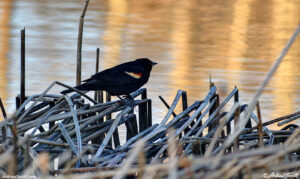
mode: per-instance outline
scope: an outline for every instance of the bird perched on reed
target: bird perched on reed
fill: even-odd
[[[93,75],[89,78],[83,81],[84,83],[80,85],[73,87],[82,91],[88,91],[103,90],[108,92],[112,95],[119,96],[123,95],[127,96],[131,93],[137,90],[145,84],[148,80],[153,66],[158,63],[153,62],[147,58],[141,58],[133,61],[127,62],[108,69],[104,70]],[[67,94],[73,91],[69,89],[61,92],[63,94]]]

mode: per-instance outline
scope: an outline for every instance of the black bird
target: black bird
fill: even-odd
[[[142,59],[137,59],[133,61],[127,62],[116,66],[102,71],[93,75],[89,78],[83,81],[84,83],[80,85],[73,87],[82,91],[103,90],[108,92],[112,95],[118,96],[123,95],[128,96],[132,92],[137,90],[144,85],[148,81],[152,67],[158,63],[153,62],[147,58],[140,58]],[[72,92],[72,90],[65,90],[60,93],[65,94]]]

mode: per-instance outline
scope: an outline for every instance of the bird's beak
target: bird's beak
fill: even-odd
[[[159,63],[153,62],[152,61],[152,66],[156,65],[157,64]]]

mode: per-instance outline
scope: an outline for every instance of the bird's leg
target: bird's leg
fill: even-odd
[[[129,101],[133,100],[132,96],[130,95],[126,95],[125,94],[124,99],[130,100]]]
[[[121,103],[128,106],[134,107],[134,102],[133,104],[134,99],[129,95],[125,95],[122,99],[122,97],[118,95],[117,96],[120,100]]]

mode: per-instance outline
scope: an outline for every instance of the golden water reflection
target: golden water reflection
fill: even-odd
[[[207,92],[210,74],[218,87],[222,98],[236,86],[240,89],[241,102],[245,103],[249,101],[262,81],[264,76],[300,21],[300,0],[289,1],[271,0],[262,1],[258,0],[228,1],[192,0],[184,1],[166,0],[162,1],[156,0],[135,1],[131,0],[99,0],[91,2],[86,15],[84,37],[84,60],[83,79],[93,74],[94,70],[95,48],[101,47],[101,68],[104,69],[129,60],[141,57],[148,57],[159,63],[154,69],[149,82],[146,86],[153,101],[156,118],[160,120],[166,110],[156,96],[161,95],[171,101],[178,89],[187,90],[190,101],[202,99]],[[26,6],[22,5],[21,0],[16,0],[16,7],[0,2],[1,14],[6,11],[6,16],[1,16],[0,45],[7,48],[1,48],[1,69],[0,88],[1,96],[8,100],[8,105],[12,107],[12,100],[17,92],[18,81],[14,72],[17,67],[17,49],[9,50],[9,42],[13,47],[19,46],[16,31],[20,25],[28,19],[32,20],[29,28],[35,35],[29,36],[29,64],[33,63],[42,70],[35,70],[35,75],[28,80],[28,93],[41,93],[40,89],[48,85],[54,80],[60,80],[70,84],[74,84],[77,24],[83,1],[71,0],[67,2],[56,0],[54,4],[39,2],[32,0],[26,1]],[[270,119],[294,112],[300,108],[300,66],[299,62],[300,54],[300,39],[298,38],[276,73],[272,80],[260,98],[264,120]],[[31,10],[36,4],[44,10],[37,13]],[[44,13],[53,15],[52,19],[40,19]],[[8,83],[15,83],[13,90],[7,91]],[[25,13],[19,9],[25,8],[32,13]],[[58,23],[57,29],[53,28],[53,23]],[[51,67],[47,66],[46,61],[51,61]],[[17,20],[11,20],[11,11],[15,12],[12,18]],[[47,36],[47,43],[41,44]],[[60,32],[51,37],[54,32]],[[9,62],[15,62],[9,67]]]
[[[9,26],[11,13],[12,5],[12,1],[10,0],[4,0],[0,2],[0,52],[0,96],[4,104],[5,105],[6,105],[6,101],[8,97],[8,90],[7,86],[8,80],[7,74],[9,61],[7,57],[8,56],[9,48],[10,28]]]

